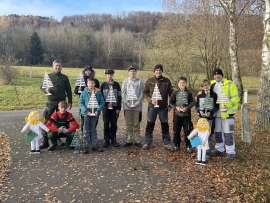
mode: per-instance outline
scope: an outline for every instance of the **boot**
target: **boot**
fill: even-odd
[[[44,149],[49,147],[49,143],[48,138],[49,137],[45,136],[43,138],[43,142],[41,146],[40,144],[40,149]]]
[[[89,153],[88,148],[88,143],[86,144],[85,142],[83,145],[83,154],[88,154]]]

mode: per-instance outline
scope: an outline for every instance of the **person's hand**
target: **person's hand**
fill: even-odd
[[[69,130],[65,128],[62,128],[62,132],[65,134],[69,132]]]
[[[82,87],[81,89],[81,85],[78,89],[78,91],[81,91]]]
[[[151,100],[151,102],[154,106],[157,105],[157,100]]]
[[[112,107],[113,104],[112,103],[108,103],[108,107]]]
[[[116,114],[119,114],[120,112],[120,110],[116,110]]]
[[[168,106],[168,111],[170,112],[172,108],[171,106]]]
[[[136,105],[132,104],[128,106],[131,108],[135,108],[135,106]]]
[[[201,95],[202,93],[202,91],[199,91],[197,95]]]
[[[72,108],[72,104],[70,103],[68,103],[68,109],[70,110]]]
[[[91,112],[87,112],[87,116],[91,116]]]
[[[95,113],[95,116],[99,115],[98,114],[97,110]]]
[[[176,109],[179,113],[181,110],[181,108],[177,106],[176,105]]]
[[[205,112],[201,111],[199,112],[202,117],[204,117],[204,113]]]
[[[186,112],[187,111],[187,107],[186,107],[179,109],[183,112]]]
[[[59,128],[58,129],[58,133],[63,133],[63,128],[61,127]]]
[[[46,93],[50,93],[50,88],[48,88],[50,87],[46,88]]]

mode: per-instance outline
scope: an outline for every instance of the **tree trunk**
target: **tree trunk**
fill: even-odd
[[[264,26],[264,33],[262,49],[262,68],[261,72],[260,83],[257,96],[257,107],[260,111],[269,112],[270,112],[270,81],[270,52],[269,48],[270,44],[270,36],[269,38],[270,32],[270,0],[265,0],[265,5],[266,9],[264,18],[263,22]],[[270,121],[269,116],[259,113],[257,113],[254,126],[255,128],[263,130],[270,130]]]
[[[232,79],[236,85],[237,86],[240,98],[240,104],[242,103],[243,89],[242,81],[240,73],[239,65],[238,60],[238,51],[237,42],[236,31],[235,26],[236,28],[235,5],[235,0],[231,0],[233,1],[230,1],[230,5],[228,9],[229,10],[229,14],[230,32],[229,41],[230,39],[230,47],[229,49],[231,61]]]

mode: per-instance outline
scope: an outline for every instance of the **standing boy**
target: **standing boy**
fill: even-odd
[[[187,151],[187,152],[191,152],[191,145],[190,141],[187,137],[190,133],[192,129],[191,114],[191,108],[196,105],[196,101],[195,103],[191,90],[190,92],[186,87],[187,83],[187,79],[184,77],[179,77],[178,81],[178,85],[179,89],[173,92],[173,93],[170,100],[170,105],[174,110],[173,124],[174,134],[173,140],[174,146],[174,150],[178,150],[180,149],[180,145],[181,139],[180,135],[182,127],[183,127],[184,131],[185,143]]]
[[[128,70],[129,77],[124,80],[122,84],[122,96],[124,104],[123,105],[124,113],[126,124],[126,131],[127,135],[126,142],[123,146],[124,147],[128,147],[132,145],[133,143],[137,146],[142,147],[140,133],[140,128],[139,115],[142,110],[143,93],[144,85],[142,81],[138,78],[136,76],[137,71],[135,67],[134,66],[130,66]]]
[[[223,73],[221,69],[216,68],[213,73],[214,79],[210,88],[212,90],[219,96],[222,89],[229,101],[224,104],[225,111],[221,111],[221,107],[218,111],[215,120],[215,135],[216,141],[215,150],[213,155],[218,156],[222,155],[224,151],[227,153],[226,160],[233,160],[235,157],[235,153],[234,130],[234,114],[237,112],[240,99],[236,85],[232,81],[227,79],[223,77]],[[225,149],[223,148],[225,144]]]
[[[162,75],[163,71],[163,67],[160,63],[154,67],[154,72],[155,76],[151,78],[148,79],[145,84],[144,92],[144,96],[147,98],[148,102],[148,118],[146,127],[145,140],[145,144],[143,145],[143,149],[149,149],[153,140],[153,135],[152,135],[157,117],[158,114],[159,116],[162,132],[162,137],[164,144],[164,146],[168,149],[172,150],[171,140],[170,138],[168,120],[168,101],[169,95],[170,97],[173,92],[173,90],[172,85],[169,79],[163,76]],[[152,97],[156,84],[158,88],[159,89],[162,100],[156,101],[158,100],[152,100]],[[159,107],[155,107],[155,106],[158,102]]]
[[[48,151],[53,151],[57,146],[57,139],[62,137],[66,137],[66,146],[72,149],[75,147],[70,146],[76,130],[76,129],[80,128],[78,124],[71,113],[67,112],[68,105],[66,101],[62,101],[58,103],[58,111],[53,113],[50,119],[45,125],[49,128],[50,132],[48,132],[48,137],[51,141],[51,145],[48,147]]]
[[[101,152],[105,151],[101,148],[99,146],[97,138],[96,124],[98,117],[104,106],[104,100],[102,95],[99,89],[95,87],[95,82],[93,78],[88,78],[87,81],[87,87],[85,87],[83,92],[82,92],[78,102],[79,107],[81,111],[81,115],[84,116],[84,125],[83,129],[84,129],[83,133],[84,141],[84,148],[83,153],[87,155],[89,146],[88,146],[90,139],[90,134],[91,136],[92,150],[95,151]],[[88,107],[89,100],[90,98],[93,93],[97,103],[97,108]],[[91,105],[94,105],[95,101],[94,102],[93,100]]]
[[[106,81],[101,84],[101,92],[103,95],[105,101],[105,105],[102,111],[103,115],[104,129],[104,140],[103,147],[108,147],[111,143],[114,147],[118,147],[120,146],[116,140],[117,124],[118,117],[121,110],[121,102],[122,98],[121,93],[121,89],[119,83],[113,80],[114,71],[113,69],[109,69],[105,71],[106,77]],[[109,97],[113,97],[115,101],[111,100],[114,102],[106,101],[106,99],[109,100],[108,96]]]

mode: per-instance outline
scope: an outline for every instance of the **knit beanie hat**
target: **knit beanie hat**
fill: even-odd
[[[221,69],[218,68],[213,71],[213,76],[216,74],[222,75],[223,77],[223,73]]]
[[[93,70],[92,66],[86,65],[83,71],[90,70],[92,73],[93,71]]]

